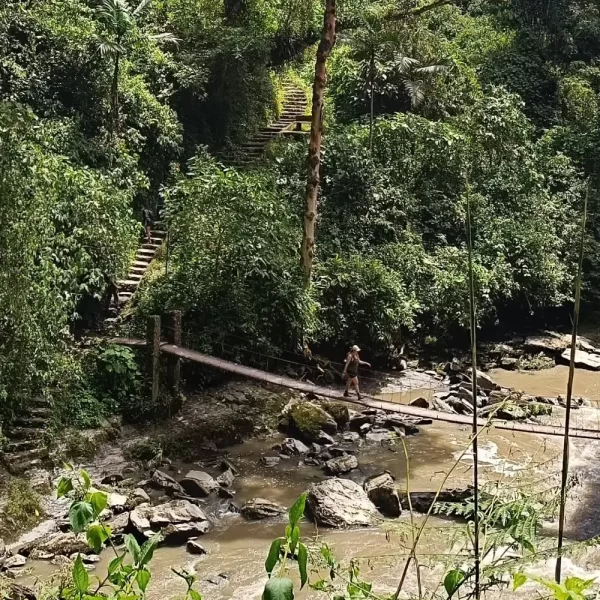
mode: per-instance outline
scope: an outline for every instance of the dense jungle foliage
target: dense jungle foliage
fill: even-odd
[[[135,318],[182,308],[185,329],[201,335],[207,345],[228,335],[254,340],[272,351],[305,341],[337,348],[356,341],[374,351],[384,351],[407,340],[448,339],[461,330],[467,318],[465,202],[472,201],[479,319],[482,327],[521,325],[571,301],[577,231],[587,179],[590,187],[591,234],[586,251],[586,301],[595,303],[600,275],[600,223],[597,198],[600,185],[600,12],[596,4],[580,0],[463,0],[428,3],[409,0],[339,0],[337,42],[328,64],[321,183],[312,286],[304,287],[299,258],[307,167],[306,138],[272,144],[264,161],[246,169],[224,168],[220,160],[281,113],[284,81],[291,81],[310,96],[324,5],[318,0],[79,0],[8,0],[0,5],[0,402],[7,409],[40,391],[102,406],[106,412],[135,401],[141,384],[134,378],[125,387],[132,395],[117,400],[94,369],[106,369],[106,350],[93,349],[82,358],[72,345],[73,334],[97,321],[109,280],[122,277],[141,239],[140,208],[164,205],[170,241],[168,270],[156,268],[140,295]],[[125,352],[110,358],[113,372],[129,372],[131,356]]]

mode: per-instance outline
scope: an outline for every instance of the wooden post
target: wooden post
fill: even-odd
[[[160,315],[149,316],[147,328],[148,365],[147,369],[151,384],[151,397],[152,405],[155,405],[158,399],[159,393],[160,351],[161,321]]]
[[[180,357],[169,355],[167,368],[168,384],[169,389],[175,397],[179,397],[181,362]],[[169,327],[167,331],[167,340],[171,345],[181,346],[182,338],[182,311],[173,311],[170,316],[170,320]]]

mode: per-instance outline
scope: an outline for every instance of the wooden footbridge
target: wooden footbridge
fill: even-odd
[[[360,400],[355,397],[344,397],[342,390],[318,385],[235,363],[186,348],[181,346],[180,317],[175,316],[175,324],[180,326],[173,329],[176,333],[169,342],[165,343],[160,341],[160,321],[158,317],[149,331],[148,340],[118,337],[109,340],[113,343],[126,346],[148,349],[153,373],[158,373],[158,361],[160,353],[166,355],[170,365],[169,372],[170,386],[178,385],[180,364],[181,359],[193,362],[258,381],[318,396],[391,412],[422,420],[441,421],[471,427],[473,422],[472,417],[379,400],[373,396],[363,395]],[[549,436],[564,436],[564,427],[527,423],[494,419],[489,420],[479,419],[479,427],[492,427],[503,430]],[[600,430],[581,428],[570,428],[570,437],[582,439],[600,439]],[[153,395],[158,396],[158,376],[153,377]]]

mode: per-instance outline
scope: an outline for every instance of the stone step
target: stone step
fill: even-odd
[[[40,428],[20,427],[12,427],[9,432],[9,438],[16,440],[26,440],[41,439],[45,433],[45,429]]]
[[[52,408],[52,404],[51,401],[46,398],[42,396],[34,396],[36,397],[32,397],[28,402],[28,406],[32,406],[50,408]]]
[[[35,417],[41,417],[50,418],[53,413],[51,406],[41,406],[39,407],[31,407],[27,409],[28,414]]]
[[[10,463],[17,462],[39,458],[47,456],[47,449],[39,447],[28,450],[24,450],[16,452],[4,452],[5,459]]]
[[[152,236],[154,236],[163,239],[166,237],[167,233],[165,230],[156,230],[152,231]]]
[[[118,294],[119,301],[120,303],[124,303],[129,301],[133,295],[133,294],[134,293],[125,291]]]
[[[130,269],[126,277],[123,281],[133,280],[138,282],[141,281],[146,270],[147,269],[139,269],[142,272],[136,272],[139,268],[133,268],[135,269]]]
[[[135,288],[139,287],[141,280],[139,279],[135,280],[131,279],[126,279],[128,280],[120,280],[116,283],[120,289],[128,289],[132,292],[131,288]]]
[[[151,261],[147,260],[144,256],[144,258],[140,260],[136,260],[132,263],[132,267],[130,268],[141,268],[145,270],[147,269]]]
[[[35,449],[37,449],[41,441],[37,439],[30,439],[17,442],[11,442],[5,445],[5,454],[15,453]]]
[[[156,248],[144,248],[143,246],[137,250],[136,255],[149,256],[154,256],[156,253]]]
[[[141,249],[157,251],[159,247],[160,249],[161,244],[149,243],[145,243],[141,245]]]
[[[44,462],[41,458],[37,458],[31,459],[27,458],[23,459],[11,461],[7,461],[7,467],[10,473],[14,475],[21,475],[30,470],[37,467],[41,467]]]
[[[29,416],[28,415],[19,417],[14,420],[14,424],[18,427],[25,428],[42,428],[46,427],[47,421],[48,419],[45,417]]]

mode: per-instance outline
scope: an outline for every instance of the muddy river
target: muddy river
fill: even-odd
[[[199,540],[209,553],[201,558],[189,555],[184,548],[159,548],[152,566],[153,580],[149,600],[181,596],[185,586],[171,571],[172,567],[195,568],[203,598],[210,600],[259,600],[265,582],[264,562],[271,540],[283,533],[284,523],[246,522],[235,514],[220,518],[217,527]],[[394,591],[409,545],[410,517],[406,513],[400,519],[385,521],[379,528],[347,531],[316,530],[310,523],[303,523],[302,534],[313,547],[324,541],[331,545],[341,563],[360,557],[364,579],[374,582],[374,588],[381,596]],[[559,471],[562,439],[493,430],[480,436],[480,475],[483,480],[501,482],[505,487]],[[257,496],[289,505],[313,482],[324,478],[320,468],[297,464],[299,459],[283,461],[272,469],[259,464],[260,457],[273,452],[269,449],[278,440],[271,437],[264,440],[254,440],[230,449],[230,457],[241,473],[233,485],[237,505]],[[420,434],[406,438],[409,461],[411,490],[434,491],[468,444],[469,432],[466,428],[442,422],[421,427]],[[600,492],[600,443],[577,440],[571,446],[571,465],[582,472],[583,483],[569,502],[567,534],[571,540],[583,540],[600,534],[600,507],[596,502]],[[445,559],[456,559],[451,541],[457,529],[454,521],[432,518],[419,547],[419,554],[425,564],[427,587],[431,592],[443,576]],[[566,388],[567,368],[557,367],[549,370],[523,373],[499,370],[490,374],[500,384],[521,389],[530,394],[549,396],[563,394]],[[396,476],[399,488],[406,488],[407,463],[401,444],[392,447],[366,446],[358,453],[359,469],[350,476],[358,481],[386,469]],[[578,370],[575,381],[575,393],[600,403],[600,374]],[[600,554],[592,551],[573,563],[567,559],[563,566],[567,572],[589,578],[599,574]],[[468,451],[454,469],[446,484],[446,488],[463,487],[472,482],[472,457]],[[600,428],[600,411],[587,407],[576,412],[573,419],[582,426]],[[387,394],[385,399],[405,402],[431,391],[432,385],[409,393]],[[37,564],[26,579],[46,578],[55,567]],[[532,567],[529,571],[552,577],[553,562]],[[413,570],[405,587],[407,592],[416,594],[416,578]],[[296,598],[326,598],[314,592],[303,590]],[[558,423],[563,412],[558,409],[552,420]],[[549,525],[546,532],[551,536],[553,526]],[[502,591],[503,598],[510,595],[506,589]],[[183,471],[190,465],[179,465]]]

